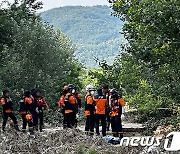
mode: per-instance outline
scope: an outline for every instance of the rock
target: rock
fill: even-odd
[[[169,126],[158,126],[156,130],[155,132],[154,130],[154,136],[157,137],[164,137],[168,132],[172,131],[173,127],[172,125],[167,125]]]

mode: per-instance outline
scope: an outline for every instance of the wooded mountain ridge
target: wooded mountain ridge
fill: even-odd
[[[120,19],[115,17],[111,15],[112,9],[107,6],[95,6],[91,7],[89,6],[85,7],[81,6],[68,6],[64,7],[57,8],[43,12],[41,15],[42,20],[52,25],[55,29],[59,29],[69,37],[72,42],[75,46],[76,50],[75,55],[81,63],[85,64],[86,67],[91,68],[99,66],[95,61],[95,57],[101,60],[106,60],[110,63],[112,63],[115,57],[119,52],[121,43],[126,42],[123,36],[120,32],[122,29],[123,23]]]

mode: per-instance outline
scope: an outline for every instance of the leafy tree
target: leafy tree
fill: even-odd
[[[81,84],[78,79],[79,75],[81,71],[79,64],[74,57],[74,48],[69,39],[59,30],[55,31],[52,26],[42,23],[39,17],[34,12],[41,6],[40,3],[33,0],[29,1],[16,1],[7,9],[1,9],[3,19],[1,25],[3,29],[0,32],[4,32],[4,36],[6,40],[11,40],[10,43],[5,40],[1,40],[0,44],[2,45],[1,56],[2,58],[0,63],[1,69],[1,77],[0,81],[1,85],[0,90],[7,88],[11,90],[14,96],[18,93],[21,93],[25,90],[29,90],[33,88],[39,88],[43,90],[43,93],[49,103],[51,107],[55,107],[61,90],[64,85],[69,83],[78,84],[81,88]]]
[[[99,63],[102,69],[103,75],[94,73],[94,76],[98,78],[99,84],[103,83],[104,81],[108,82],[112,86],[122,90],[124,97],[128,104],[138,109],[140,116],[145,122],[148,117],[156,117],[162,119],[167,116],[169,116],[169,110],[175,109],[176,113],[179,113],[180,89],[180,82],[179,78],[180,74],[179,70],[180,66],[179,60],[180,50],[179,42],[180,38],[179,31],[180,31],[179,22],[180,17],[179,10],[180,2],[175,0],[170,1],[162,0],[155,1],[153,0],[117,0],[115,1],[111,1],[112,7],[114,11],[113,14],[125,22],[123,29],[123,33],[128,42],[122,49],[121,54],[117,57],[112,66],[108,66],[107,63]],[[168,109],[160,116],[158,116],[160,111],[159,108]]]
[[[127,48],[126,52],[131,53],[133,57],[137,58],[137,63],[145,65],[149,68],[151,73],[149,82],[155,86],[157,90],[158,95],[161,95],[169,97],[177,103],[179,102],[179,78],[180,74],[179,69],[180,65],[179,61],[180,49],[180,26],[179,28],[180,21],[180,17],[179,10],[180,2],[175,0],[170,1],[162,0],[155,1],[151,0],[145,1],[130,0],[129,3],[123,0],[121,1],[114,1],[112,6],[115,12],[114,14],[119,17],[124,21],[127,21],[123,28],[124,36],[128,40],[130,48]]]

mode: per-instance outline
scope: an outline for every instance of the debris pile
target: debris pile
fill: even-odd
[[[150,153],[155,154],[169,154],[170,152],[164,150],[164,144],[165,136],[170,132],[173,130],[173,126],[171,125],[167,125],[169,126],[158,126],[156,130],[154,131],[154,135],[152,136],[157,137],[162,137],[162,141],[164,142],[160,142],[162,143],[158,146],[153,145],[151,146],[146,146],[142,151],[140,154],[152,154]],[[173,153],[175,154],[175,152]]]
[[[103,138],[99,136],[95,136],[93,137],[85,135],[82,131],[76,129],[72,130],[73,129],[61,130],[53,130],[52,128],[52,131],[46,131],[46,130],[42,133],[40,133],[36,132],[33,136],[28,134],[28,133],[17,132],[13,130],[7,130],[7,131],[0,134],[0,153],[7,154],[11,153],[28,154],[44,154],[48,153],[49,154],[72,153],[83,154],[96,153],[101,154],[108,153],[119,154],[117,153],[126,154],[133,154],[138,153],[143,149],[140,147],[121,147],[118,145],[114,145],[106,143]]]
[[[156,130],[155,132],[154,130],[154,136],[159,137],[164,137],[167,133],[172,131],[173,130],[173,126],[171,125],[167,125],[169,126],[158,126]]]

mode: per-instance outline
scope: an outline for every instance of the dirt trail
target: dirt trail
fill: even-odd
[[[136,123],[130,122],[125,119],[122,123],[124,135],[129,137],[129,136],[133,135],[131,136],[139,135],[137,136],[141,135],[142,131],[143,132],[145,128],[143,125],[143,124]],[[63,127],[54,127],[52,128],[47,128],[43,130],[46,132],[51,132],[63,130]],[[85,125],[79,125],[76,129],[80,130],[80,131],[84,132]],[[111,132],[111,130],[106,133],[109,135],[113,134]],[[102,128],[101,127],[100,125],[100,132]]]

